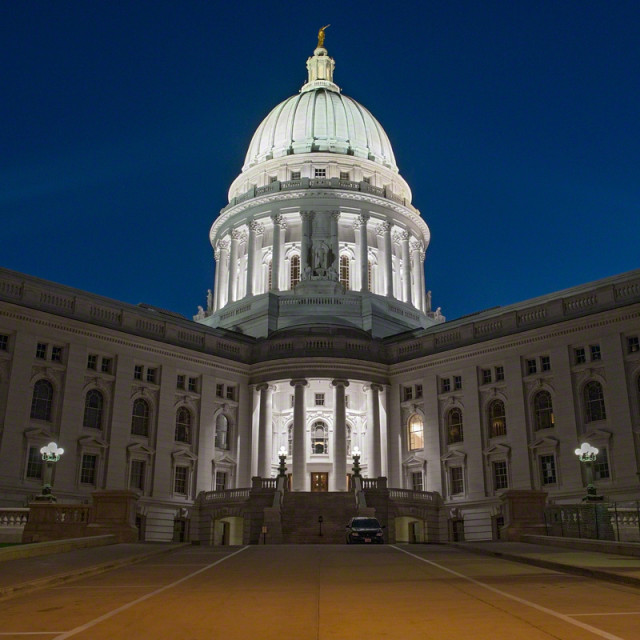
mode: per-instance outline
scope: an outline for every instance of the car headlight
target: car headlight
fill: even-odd
[[[359,537],[360,535],[359,533],[355,532],[351,532],[351,535],[355,537]]]
[[[377,532],[377,534],[375,535],[379,536],[383,536],[383,532]]]

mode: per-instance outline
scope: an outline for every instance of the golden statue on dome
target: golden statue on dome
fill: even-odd
[[[318,43],[317,48],[324,48],[325,32],[325,30],[331,26],[330,24],[327,25],[319,29],[318,36]]]

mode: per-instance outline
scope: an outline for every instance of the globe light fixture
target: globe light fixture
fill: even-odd
[[[286,477],[286,464],[287,450],[282,446],[281,446],[278,453],[279,459],[279,465],[278,469],[279,473],[279,477]]]
[[[43,487],[40,495],[35,498],[39,501],[55,502],[56,498],[52,493],[52,479],[54,464],[59,461],[64,452],[64,448],[59,447],[55,442],[51,442],[47,445],[42,447],[40,451],[45,466],[44,471]]]
[[[596,460],[599,449],[586,442],[583,442],[580,448],[575,449],[574,453],[578,458],[580,462],[584,463],[586,467],[587,483],[587,496],[582,500],[586,501],[601,500],[603,496],[597,496],[597,489],[593,483],[594,475],[594,464]]]
[[[358,447],[356,445],[352,450],[353,465],[352,469],[354,478],[359,478],[361,470],[360,463],[360,459],[361,453]]]

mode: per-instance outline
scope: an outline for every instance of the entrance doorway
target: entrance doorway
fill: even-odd
[[[311,475],[311,492],[328,492],[328,473],[314,472]]]

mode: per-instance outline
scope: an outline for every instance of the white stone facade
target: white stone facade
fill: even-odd
[[[133,489],[139,493],[139,521],[147,540],[169,540],[189,520],[198,492],[250,487],[252,476],[274,477],[280,448],[284,446],[292,490],[308,491],[316,481],[331,491],[346,490],[353,447],[360,447],[364,477],[386,476],[390,487],[440,492],[451,520],[464,521],[466,539],[491,539],[499,513],[499,494],[505,489],[545,489],[557,502],[581,499],[587,479],[573,451],[585,439],[600,449],[594,484],[610,499],[638,498],[640,483],[640,270],[447,323],[432,307],[425,287],[423,261],[429,241],[429,228],[410,203],[411,193],[397,171],[388,139],[379,135],[380,146],[366,150],[349,127],[327,137],[315,119],[305,135],[308,148],[294,135],[269,148],[267,127],[278,130],[282,108],[261,126],[225,207],[210,230],[217,263],[214,288],[195,322],[148,306],[132,306],[6,270],[0,270],[0,506],[21,506],[40,490],[42,471],[36,452],[53,439],[67,451],[55,468],[54,489],[61,500],[85,501],[95,489]],[[345,100],[332,82],[333,62],[322,48],[309,60],[310,80],[303,93],[325,92],[316,100]]]

